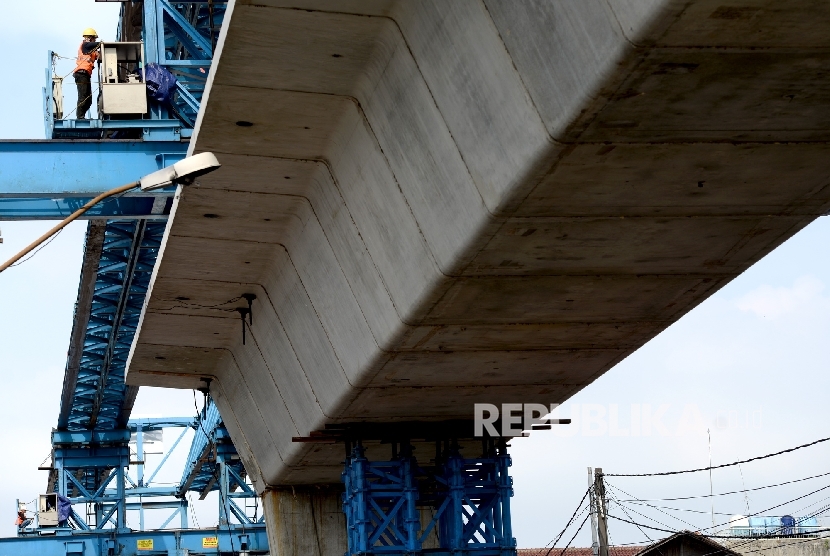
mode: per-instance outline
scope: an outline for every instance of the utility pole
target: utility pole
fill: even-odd
[[[590,516],[592,541],[592,556],[599,556],[599,547],[597,527],[597,505],[594,487],[594,477],[592,468],[588,466],[589,490]]]
[[[607,521],[607,505],[602,468],[596,468],[594,476],[594,494],[597,504],[598,529],[599,545],[599,556],[609,556]]]

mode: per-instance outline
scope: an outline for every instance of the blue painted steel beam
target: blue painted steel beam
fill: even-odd
[[[0,145],[0,220],[63,219],[98,194],[147,174],[182,159],[186,155],[187,144],[174,142],[109,141],[11,141],[1,140]],[[169,215],[174,191],[169,188],[153,194],[133,193],[117,198],[105,200],[84,215],[84,219],[99,218],[144,218],[163,220]]]
[[[126,120],[106,120],[92,119],[86,120],[66,119],[52,121],[51,134],[54,140],[75,140],[79,139],[94,140],[104,140],[105,133],[112,131],[136,130],[140,132],[145,139],[160,137],[160,141],[177,141],[191,137],[193,131],[189,129],[182,129],[182,123],[177,119],[148,119]],[[105,139],[109,141],[126,139]]]
[[[104,556],[115,554],[122,556],[136,556],[150,554],[235,554],[245,549],[253,556],[269,553],[265,524],[248,525],[243,527],[226,527],[207,529],[171,530],[119,533],[108,530],[91,531],[74,534],[68,529],[55,529],[56,534],[47,536],[26,536],[0,539],[0,554],[13,554],[17,556],[65,556],[69,555]],[[205,550],[205,539],[216,539],[218,547]],[[139,541],[145,541],[141,546],[146,547],[139,550]]]
[[[127,444],[130,440],[131,434],[140,428],[145,432],[162,430],[166,428],[188,428],[196,425],[193,417],[172,417],[168,418],[151,418],[131,419],[125,429],[106,430],[52,431],[52,446],[60,445],[81,444],[114,444],[118,443]]]
[[[130,419],[128,423],[128,428],[133,432],[141,428],[144,432],[148,431],[161,430],[165,428],[184,428],[196,426],[194,417],[168,417],[166,418],[146,418]]]
[[[55,198],[90,197],[139,178],[184,158],[188,147],[187,143],[165,142],[122,141],[116,140],[90,141],[36,140],[12,141],[0,140],[0,198]]]
[[[119,430],[97,431],[52,431],[52,442],[53,446],[63,445],[84,444],[89,444],[93,443],[100,444],[126,444],[130,441],[131,430],[121,429]]]
[[[168,218],[173,200],[173,191],[151,196],[132,196],[103,200],[82,216],[82,219],[143,219],[164,221]],[[88,202],[92,197],[52,198],[0,198],[0,220],[61,220]]]

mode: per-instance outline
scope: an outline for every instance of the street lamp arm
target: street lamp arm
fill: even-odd
[[[81,216],[98,203],[106,198],[126,192],[139,186],[139,182],[135,182],[109,190],[99,195],[88,202],[83,206],[48,231],[0,266],[0,272],[4,271],[29,253],[70,223]]]
[[[198,177],[216,170],[221,166],[215,156],[209,152],[204,152],[199,154],[187,157],[174,164],[147,175],[136,181],[110,190],[99,195],[87,203],[39,238],[0,266],[1,273],[87,211],[104,199],[130,190],[139,187],[144,191],[150,191],[177,184],[182,185],[189,185]]]

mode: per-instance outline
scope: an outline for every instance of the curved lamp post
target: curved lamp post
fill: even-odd
[[[91,200],[0,266],[1,273],[36,248],[67,225],[81,216],[98,203],[106,198],[126,192],[137,187],[144,191],[150,191],[175,184],[190,185],[198,177],[213,171],[221,166],[215,156],[210,151],[189,157],[188,157],[172,165],[147,175],[134,182],[112,189],[99,195]]]

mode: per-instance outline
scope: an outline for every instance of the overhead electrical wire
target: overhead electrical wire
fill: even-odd
[[[634,521],[622,518],[609,513],[608,517],[637,526],[638,527],[643,527],[652,530],[673,534],[679,532],[676,530],[659,528],[635,522]]]
[[[761,511],[748,514],[744,517],[751,517],[760,515],[774,509],[784,506],[788,504],[807,497],[830,488],[830,484],[815,490],[803,495],[787,501],[765,509]],[[731,522],[725,522],[709,527],[698,529],[701,531],[706,531],[727,525]]]
[[[711,515],[711,511],[696,510],[685,508],[679,508],[663,506],[657,506],[649,504],[648,503],[634,500],[620,501],[623,503],[647,506],[657,510],[667,515],[671,516],[671,515],[666,512],[662,512],[662,510],[680,511],[700,514]],[[730,516],[730,517],[735,515],[734,513],[714,512],[717,515]],[[680,520],[678,517],[672,516],[673,518]]]
[[[704,528],[697,528],[693,525],[677,517],[662,511],[657,507],[647,504],[642,500],[619,488],[606,482],[608,486],[634,499],[625,502],[640,503],[657,510],[692,527],[697,532],[711,538],[742,538],[747,539],[742,543],[736,544],[733,548],[761,539],[781,535],[777,530],[765,535],[750,538],[727,535],[718,535],[705,533],[705,531],[730,524],[729,522],[719,524]],[[670,526],[631,508],[627,508],[637,514],[662,526],[656,527],[635,521],[629,513],[623,503],[612,494],[611,498],[629,519],[623,518],[609,513],[607,517],[636,526],[646,537],[650,538],[644,529],[673,534],[679,532],[670,528]],[[802,499],[830,488],[830,484],[803,495],[746,516],[747,517],[758,515]],[[805,516],[802,520],[819,515],[827,511],[830,505],[825,505],[810,516]],[[824,474],[768,486],[778,486],[824,476]],[[822,502],[829,497],[825,497],[805,507],[805,509]],[[830,531],[830,529],[812,531],[816,533]],[[703,556],[712,556],[718,553],[714,552]]]
[[[622,518],[609,513],[608,517],[640,527],[652,530],[673,534],[680,532],[676,530],[665,529],[645,524],[639,523],[630,519]],[[806,497],[828,488],[830,488],[830,485],[809,493],[758,512],[745,517],[748,517],[769,511]],[[771,533],[748,538],[744,543],[740,543],[732,547],[733,549],[753,541],[779,536],[775,531]],[[737,536],[702,533],[714,527],[703,528],[695,529],[695,531],[702,534],[707,537],[716,538],[746,538]],[[813,531],[813,533],[818,533],[830,531],[830,529],[821,529]],[[827,510],[827,505],[814,514],[817,515]],[[723,523],[715,526],[718,527],[729,524]],[[625,510],[618,502],[618,506],[625,511]],[[658,522],[665,527],[667,525]],[[708,554],[702,556],[712,556]]]
[[[709,538],[740,539],[746,539],[746,543],[741,543],[732,547],[733,549],[738,546],[751,542],[761,540],[765,540],[771,538],[779,537],[782,536],[771,532],[771,534],[761,535],[750,537],[727,535],[701,534],[703,536]],[[609,513],[608,516],[616,520],[634,525],[638,527],[642,527],[648,529],[673,534],[675,534],[682,531],[676,530],[659,528],[618,517]],[[813,533],[830,532],[830,528],[814,530]],[[635,544],[639,543],[631,543]],[[710,555],[702,555],[706,556]]]
[[[737,542],[730,547],[730,549],[734,550],[752,543],[759,540],[762,540],[777,536],[776,531],[779,531],[783,528],[779,528],[768,534],[750,537],[723,535],[705,535],[710,538],[720,538],[743,539],[743,542]],[[830,531],[830,529],[820,529],[813,532],[818,533]],[[713,552],[702,556],[713,556],[720,553],[718,552]]]
[[[559,556],[564,556],[565,552],[570,546],[570,545],[582,529],[589,518],[591,514],[590,515],[590,511],[585,517],[577,530],[559,554]],[[555,548],[551,547],[546,554],[546,556],[549,556],[550,552]]]
[[[665,527],[671,527],[632,508],[626,509],[622,502],[638,503],[657,510],[666,515],[694,528],[692,524],[676,516],[669,514],[659,507],[645,503],[649,501],[673,501],[695,499],[743,493],[795,483],[830,475],[829,472],[803,478],[765,486],[722,493],[683,497],[652,499],[640,499],[613,485],[608,486],[634,499],[620,501],[612,494],[610,499],[627,515],[629,520],[608,513],[608,517],[637,526],[646,537],[650,539],[648,535],[642,528],[673,534],[679,532],[668,528],[660,528],[636,522],[631,517],[628,510],[653,521]],[[730,463],[687,470],[663,472],[630,474],[616,473],[605,473],[604,477],[646,477],[665,476],[707,471],[740,465],[746,463],[766,459],[816,445],[828,441],[830,437],[826,437],[811,442],[776,452]],[[563,530],[554,539],[544,556],[549,556],[557,543],[577,517],[581,514],[580,510],[591,489],[589,488]],[[750,513],[745,517],[756,516],[830,488],[830,484],[811,492],[758,512]],[[590,512],[582,522],[577,531],[559,555],[564,556],[565,551],[590,517]],[[694,529],[700,533],[730,524],[726,522],[704,528]],[[696,511],[677,508],[664,508],[677,511]],[[821,509],[819,513],[826,511],[826,507]],[[728,515],[719,512],[718,515]],[[705,536],[718,536],[705,534]]]
[[[622,477],[643,477],[666,476],[706,471],[734,466],[746,463],[765,459],[788,453],[825,442],[830,441],[830,437],[826,437],[814,441],[777,452],[768,454],[730,463],[693,469],[676,471],[649,473],[631,474],[609,473],[604,474],[605,476]]]
[[[577,507],[561,532],[552,541],[547,544],[540,550],[539,554],[551,544],[551,548],[544,555],[548,556],[555,545],[561,538],[570,526],[581,513],[580,511],[586,499],[590,493],[593,487],[589,487],[584,494]]]
[[[53,240],[57,238],[63,230],[63,228],[53,235],[36,249],[26,258],[16,262],[10,266],[10,268],[19,266],[30,260],[40,251],[50,244]]]
[[[675,501],[705,498],[729,495],[734,494],[738,494],[786,485],[822,477],[830,475],[830,472],[820,474],[794,480],[742,490],[732,491],[720,493],[680,497],[668,498],[646,499],[638,499],[632,496],[636,501],[643,502],[668,501]],[[622,502],[627,502],[630,500],[622,500]]]
[[[616,502],[617,506],[618,507],[631,519],[632,519],[626,508],[617,502],[612,493],[611,496],[612,501]],[[653,540],[638,524],[635,524],[641,532],[648,540],[653,542]],[[642,516],[645,517],[647,516]],[[661,524],[664,525],[666,524]],[[640,515],[642,515],[641,513]],[[651,519],[650,517],[649,519]],[[656,521],[655,519],[654,521]],[[633,524],[633,521],[632,522]]]
[[[646,504],[645,505],[653,508],[668,516],[681,522],[692,527],[696,528],[696,526],[682,519],[667,513],[656,507]],[[617,487],[606,482],[607,485],[616,490],[628,496],[634,497],[630,494]],[[668,527],[669,525],[663,524],[656,520],[652,520],[654,521]],[[621,501],[617,500],[617,504],[622,507]],[[632,509],[636,514],[643,515],[636,511]]]

